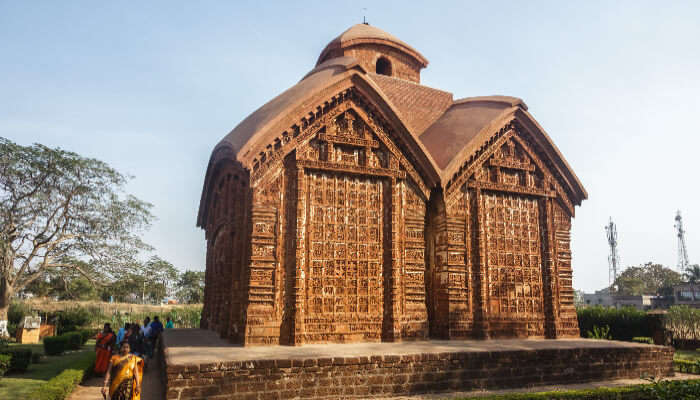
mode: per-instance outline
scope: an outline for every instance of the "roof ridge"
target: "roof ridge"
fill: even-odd
[[[452,105],[453,99],[452,93],[407,80],[373,73],[367,73],[368,78],[374,81],[396,108],[401,117],[417,139],[424,131],[442,116],[447,109]]]
[[[495,103],[508,105],[512,107],[518,106],[527,111],[528,108],[524,101],[520,98],[511,96],[497,95],[491,95],[487,96],[479,96],[467,97],[458,99],[453,102],[454,105],[482,102],[487,103]]]
[[[454,98],[454,94],[451,92],[426,85],[396,76],[392,76],[380,74],[373,72],[367,72],[373,79],[377,77],[381,79],[389,79],[399,81],[411,85],[418,86],[422,88],[436,91],[449,94]]]

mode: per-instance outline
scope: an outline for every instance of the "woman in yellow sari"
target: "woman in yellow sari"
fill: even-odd
[[[128,342],[123,342],[120,349],[119,355],[112,356],[105,377],[104,385],[102,389],[102,393],[105,397],[109,394],[108,400],[140,400],[143,371],[143,359],[130,353],[130,347]]]

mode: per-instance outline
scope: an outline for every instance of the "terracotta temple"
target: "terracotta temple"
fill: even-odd
[[[405,42],[371,25],[355,25],[330,42],[321,53],[315,67],[296,84],[248,116],[215,147],[208,164],[197,222],[205,231],[207,243],[206,283],[202,325],[232,342],[247,345],[326,343],[435,339],[579,337],[573,300],[570,231],[574,210],[588,195],[555,145],[518,97],[493,96],[455,99],[452,93],[420,85],[420,71],[428,65],[427,59]]]

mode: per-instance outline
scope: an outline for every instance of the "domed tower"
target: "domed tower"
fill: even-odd
[[[357,24],[348,29],[329,43],[320,54],[317,62],[317,66],[328,60],[339,57],[351,57],[357,60],[360,66],[367,72],[404,79],[416,83],[420,83],[420,70],[428,66],[428,60],[412,47],[390,34],[368,24]]]
[[[430,337],[452,339],[503,337],[566,337],[579,336],[571,283],[570,223],[575,208],[587,195],[577,177],[521,99],[503,96],[474,97],[456,100],[451,93],[420,85],[420,71],[428,61],[411,46],[375,27],[359,23],[330,42],[320,54],[316,66],[297,83],[245,118],[214,148],[207,168],[197,222],[205,231],[207,242],[206,282],[202,326],[244,345],[419,340]]]

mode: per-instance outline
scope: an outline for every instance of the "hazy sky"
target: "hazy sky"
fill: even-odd
[[[103,160],[134,177],[127,190],[154,205],[158,220],[145,238],[156,247],[159,255],[183,269],[203,269],[205,257],[204,233],[194,225],[206,167],[213,146],[248,114],[296,82],[311,69],[324,45],[353,24],[361,22],[365,6],[368,22],[404,40],[426,56],[431,63],[422,73],[422,84],[453,92],[455,98],[495,94],[519,96],[556,143],[590,195],[576,211],[572,234],[574,287],[590,291],[607,285],[607,247],[604,226],[611,215],[618,225],[621,258],[624,266],[653,261],[675,267],[677,248],[673,219],[677,208],[683,211],[690,262],[700,262],[700,189],[697,184],[700,104],[700,2],[581,1],[421,2],[320,2],[188,2],[0,1],[0,135],[24,145],[35,142],[60,147]]]

